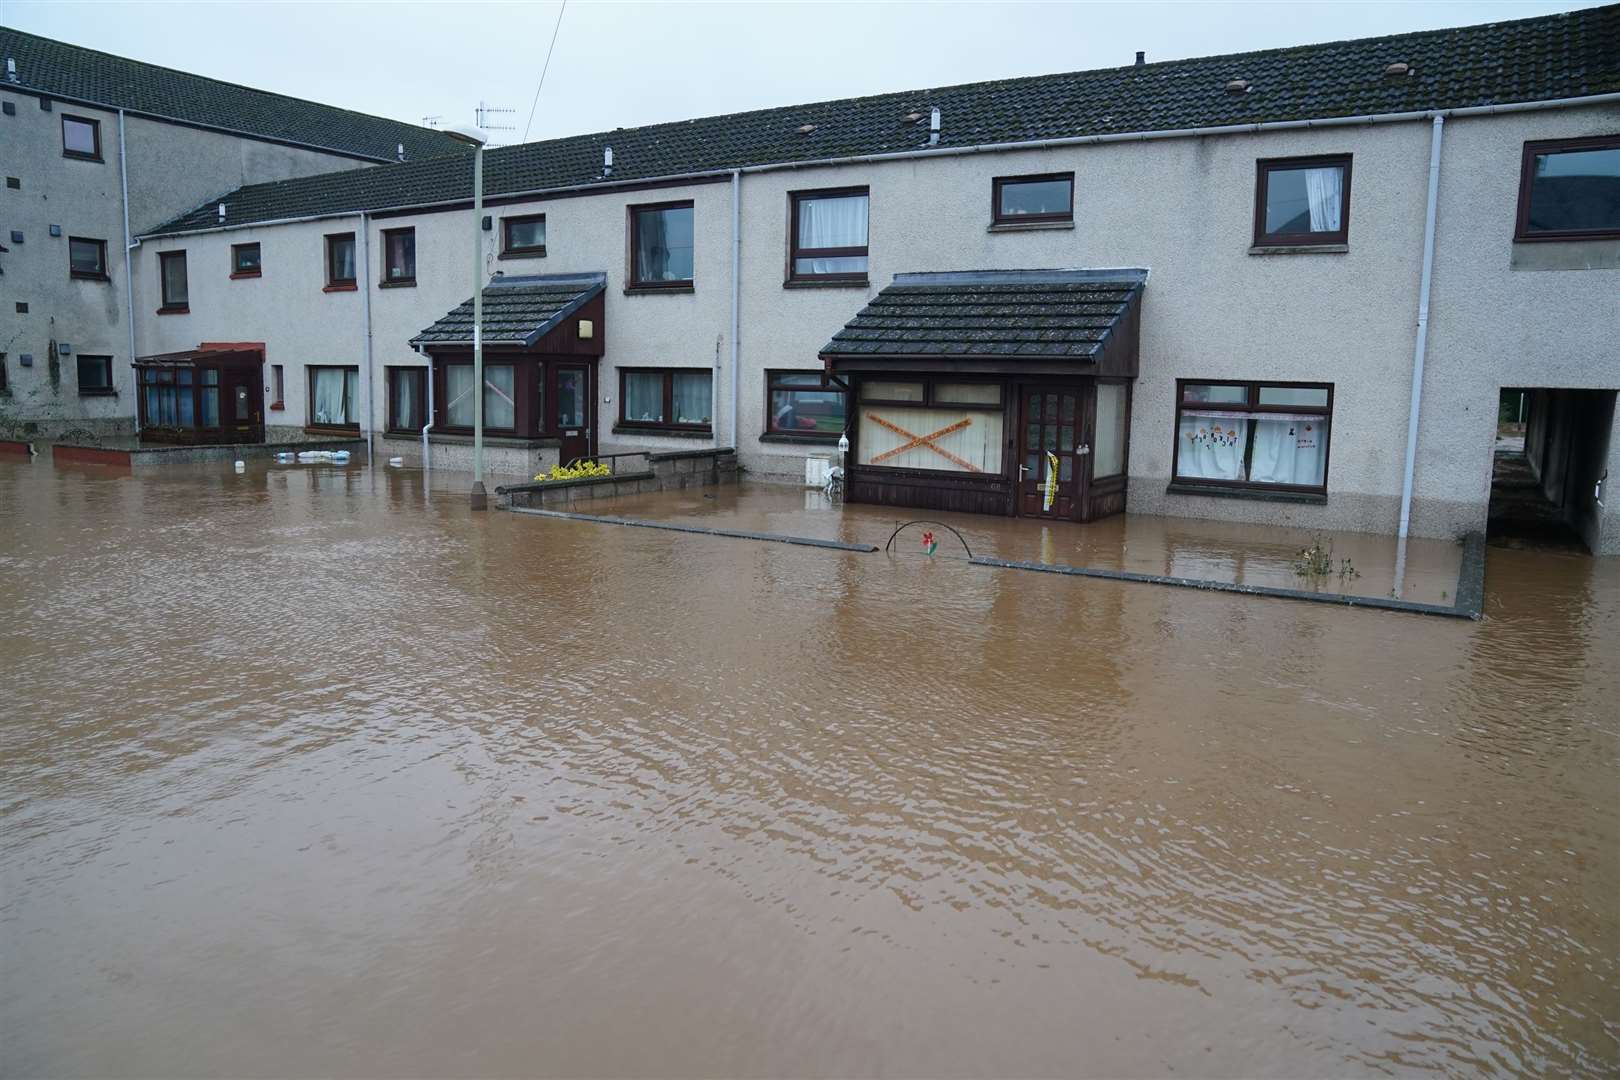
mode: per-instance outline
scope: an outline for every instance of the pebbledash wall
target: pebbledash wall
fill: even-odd
[[[610,190],[487,206],[496,228],[485,234],[487,274],[607,273],[606,354],[597,390],[603,450],[735,445],[744,469],[765,478],[802,479],[806,447],[766,440],[764,374],[768,369],[819,370],[818,351],[897,272],[996,268],[1141,267],[1149,270],[1129,449],[1130,511],[1393,533],[1399,519],[1432,124],[1424,120],[780,169],[742,174],[737,431],[730,431],[731,181]],[[1447,537],[1483,527],[1487,508],[1498,391],[1510,385],[1620,389],[1620,259],[1612,241],[1515,246],[1512,239],[1523,142],[1620,131],[1620,107],[1609,104],[1452,119],[1445,124],[1431,316],[1413,511],[1414,534]],[[324,293],[323,236],[360,229],[360,215],[148,239],[137,254],[140,353],[185,349],[209,340],[266,342],[266,364],[284,366],[285,410],[269,418],[296,429],[305,423],[308,364],[365,364],[367,298],[371,309],[370,427],[384,427],[384,368],[425,363],[406,343],[415,333],[470,295],[470,213],[456,209],[367,218],[369,265],[356,292]],[[1332,382],[1335,386],[1327,502],[1308,505],[1169,493],[1177,378]],[[1251,255],[1257,158],[1353,154],[1348,251]],[[869,285],[785,289],[790,192],[863,185],[870,187]],[[620,367],[708,368],[715,374],[714,435],[701,441],[614,433]],[[695,289],[688,294],[626,293],[626,206],[681,199],[696,204]],[[993,176],[1074,171],[1074,227],[1000,231],[988,227]],[[157,252],[184,249],[190,266],[191,314],[156,317]],[[403,289],[378,286],[383,228],[416,229],[417,285]],[[500,218],[537,211],[548,217],[544,258],[497,258]],[[262,243],[263,277],[229,281],[229,246],[249,240]],[[1602,547],[1620,551],[1620,513],[1609,499]]]
[[[0,354],[5,354],[8,396],[0,398],[0,433],[21,437],[106,436],[133,433],[135,405],[127,310],[118,112],[0,85],[0,102],[10,102],[15,111],[0,118],[0,143],[4,148],[3,172],[18,183],[0,190],[6,230],[0,234],[0,265],[6,285],[0,315]],[[127,156],[130,232],[140,234],[207,200],[248,183],[312,175],[362,166],[353,156],[306,149],[126,114],[123,147]],[[94,120],[99,124],[100,160],[86,160],[63,155],[62,115]],[[69,237],[101,240],[106,246],[107,275],[102,281],[69,276]],[[77,356],[112,356],[113,394],[80,394]],[[71,351],[56,358],[54,373],[51,358],[65,344]]]

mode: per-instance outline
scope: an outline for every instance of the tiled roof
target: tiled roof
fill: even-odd
[[[396,161],[397,146],[403,142],[408,160],[465,153],[465,146],[443,133],[414,125],[220,81],[82,47],[0,26],[0,58],[16,61],[17,83],[0,82],[0,88],[15,86],[48,95],[271,140],[292,143],[380,161]]]
[[[500,279],[485,287],[483,294],[483,342],[487,345],[515,345],[530,348],[571,314],[604,290],[606,274],[579,275],[526,276]],[[426,347],[468,347],[472,346],[473,300],[469,298],[411,339],[411,344]]]
[[[942,110],[941,148],[1062,138],[1454,108],[1566,98],[1620,91],[1620,9],[1619,5],[1516,21],[1248,53],[971,84],[771,109],[502,147],[486,153],[485,194],[495,196],[603,183],[603,149],[614,149],[613,183],[751,166],[926,149],[931,108]],[[425,205],[471,198],[471,169],[465,161],[427,161],[243,187],[225,198],[234,223]],[[159,232],[188,231],[215,226],[215,200],[160,228]],[[1396,61],[1410,66],[1411,75],[1388,75],[1385,69]],[[1225,89],[1234,78],[1246,81],[1246,92]]]
[[[1100,356],[1109,336],[1142,292],[1147,274],[1139,270],[1030,270],[900,274],[823,348],[822,357],[983,357],[1093,360]]]

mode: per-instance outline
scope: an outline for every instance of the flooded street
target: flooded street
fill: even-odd
[[[1363,1075],[1613,1075],[1620,1054],[1620,560],[1491,548],[1481,622],[978,568],[957,559],[855,554],[466,509],[464,477],[397,470],[184,466],[140,472],[0,460],[0,1074],[31,1075]],[[994,545],[1022,546],[1019,524],[974,519]],[[1435,547],[1420,558],[1430,591],[1456,569]]]

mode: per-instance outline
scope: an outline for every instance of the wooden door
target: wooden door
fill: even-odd
[[[227,439],[234,442],[263,442],[263,401],[262,372],[256,368],[222,367],[221,376],[220,424]]]
[[[1016,504],[1020,516],[1078,520],[1083,505],[1089,452],[1085,424],[1089,406],[1087,388],[1081,384],[1071,383],[1059,385],[1024,385],[1020,392],[1020,412],[1018,472]],[[1054,490],[1048,503],[1047,483],[1056,461]]]
[[[556,427],[560,440],[559,461],[565,465],[577,458],[588,458],[595,454],[595,440],[591,420],[592,391],[590,365],[557,365],[555,371],[556,391],[555,395]]]

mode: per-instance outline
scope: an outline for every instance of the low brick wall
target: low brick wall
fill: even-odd
[[[559,509],[597,500],[651,492],[736,483],[738,476],[736,453],[730,449],[706,449],[690,451],[655,452],[620,458],[621,471],[614,476],[500,486],[495,489],[497,505],[503,508]],[[634,461],[637,456],[645,458],[645,468],[637,468]]]

